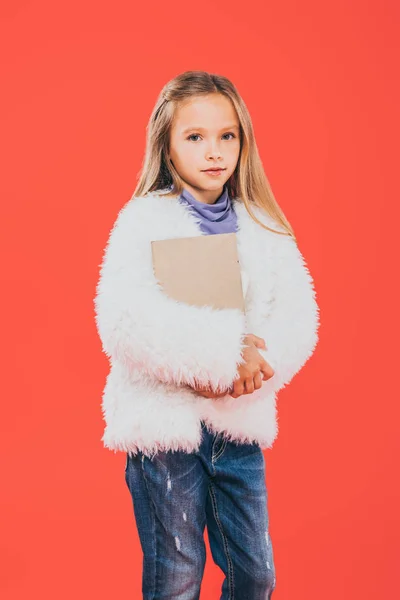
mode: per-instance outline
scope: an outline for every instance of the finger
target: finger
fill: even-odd
[[[261,373],[257,373],[254,377],[253,379],[254,383],[254,389],[257,390],[261,388],[262,386],[262,380]]]
[[[234,386],[233,393],[230,395],[235,398],[236,398],[240,396],[244,393],[244,384],[242,380],[238,380],[234,382]]]
[[[263,381],[267,381],[268,380],[272,377],[272,375],[270,371],[262,371],[263,375]]]
[[[207,390],[207,388],[199,382],[197,380],[190,386],[197,391],[203,391]]]
[[[268,348],[266,346],[265,340],[264,340],[260,338],[255,342],[256,347],[259,348],[264,349]]]
[[[274,371],[270,365],[265,361],[264,362],[260,369],[263,374],[263,379],[266,380],[270,379],[274,374]]]
[[[266,346],[264,341],[259,340],[255,340],[254,343],[254,345],[258,348],[262,349],[266,349]]]
[[[225,391],[216,391],[214,392],[211,390],[207,392],[207,396],[211,398],[220,398],[225,396],[227,392]]]
[[[227,392],[220,392],[218,393],[217,393],[212,397],[217,398],[221,398],[227,395]]]
[[[204,390],[196,390],[196,393],[199,395],[204,397],[208,397],[209,394],[210,393]]]
[[[258,347],[262,347],[260,348],[266,347],[266,344],[264,338],[251,334],[253,339],[254,344]]]
[[[234,390],[238,395],[242,395],[244,392],[244,382],[243,380],[239,380],[235,382],[234,386]]]
[[[252,377],[250,377],[246,379],[244,383],[244,393],[246,394],[250,394],[254,392],[254,382]]]
[[[212,398],[213,399],[221,397],[224,394],[217,394],[213,392],[209,391],[210,392],[203,391],[205,392],[200,392],[199,394],[204,397],[208,398]]]

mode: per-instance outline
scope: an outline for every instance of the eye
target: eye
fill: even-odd
[[[193,138],[199,138],[201,137],[200,134],[191,134],[186,138],[189,140],[196,141],[198,140],[193,140]],[[228,136],[232,136],[233,137],[229,139],[233,139],[237,137],[236,136],[234,133],[230,132],[229,132],[225,134],[224,133],[222,137]]]

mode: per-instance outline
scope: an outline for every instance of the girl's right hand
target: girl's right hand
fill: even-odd
[[[192,389],[194,389],[197,393],[198,394],[206,398],[210,398],[215,399],[221,398],[227,395],[228,394],[228,390],[227,390],[223,392],[216,393],[218,392],[214,392],[207,388],[205,388],[199,385],[196,385],[192,386],[186,386]]]

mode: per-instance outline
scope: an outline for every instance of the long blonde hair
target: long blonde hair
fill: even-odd
[[[183,192],[184,183],[168,157],[170,132],[175,113],[179,105],[193,97],[215,93],[219,93],[230,99],[237,113],[240,125],[241,148],[238,162],[234,172],[226,183],[230,197],[242,201],[252,219],[266,229],[282,235],[288,235],[296,239],[291,226],[275,199],[261,161],[256,143],[250,114],[243,100],[232,82],[223,76],[199,70],[182,72],[166,84],[161,91],[151,114],[146,130],[146,147],[143,164],[138,182],[132,197],[138,197],[160,189],[165,190],[173,185],[174,190],[166,191],[165,195],[178,195]],[[262,209],[285,231],[277,231],[263,224],[254,214],[251,209],[252,204]]]

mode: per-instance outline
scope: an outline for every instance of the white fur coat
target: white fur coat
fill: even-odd
[[[175,301],[166,295],[155,278],[152,267],[151,240],[203,235],[195,216],[176,199],[163,196],[161,190],[139,198],[131,198],[120,211],[109,237],[104,253],[94,301],[96,323],[103,350],[109,359],[110,367],[102,397],[102,411],[106,425],[102,441],[109,449],[135,453],[139,450],[149,456],[168,449],[190,452],[197,450],[201,441],[201,420],[205,422],[210,431],[221,432],[229,440],[245,443],[258,442],[262,448],[271,447],[277,435],[276,393],[290,381],[312,355],[318,340],[319,312],[312,278],[294,239],[268,231],[252,220],[243,203],[237,198],[233,200],[238,219],[237,241],[246,306],[246,317],[237,309],[216,310],[211,307],[197,307]],[[207,399],[184,386],[194,381],[228,389],[235,379],[243,347],[243,335],[250,332],[265,339],[267,350],[259,350],[275,372],[274,376],[252,394],[245,394],[235,399],[228,395],[218,399]],[[254,207],[255,215],[268,226],[283,231],[263,210]]]

